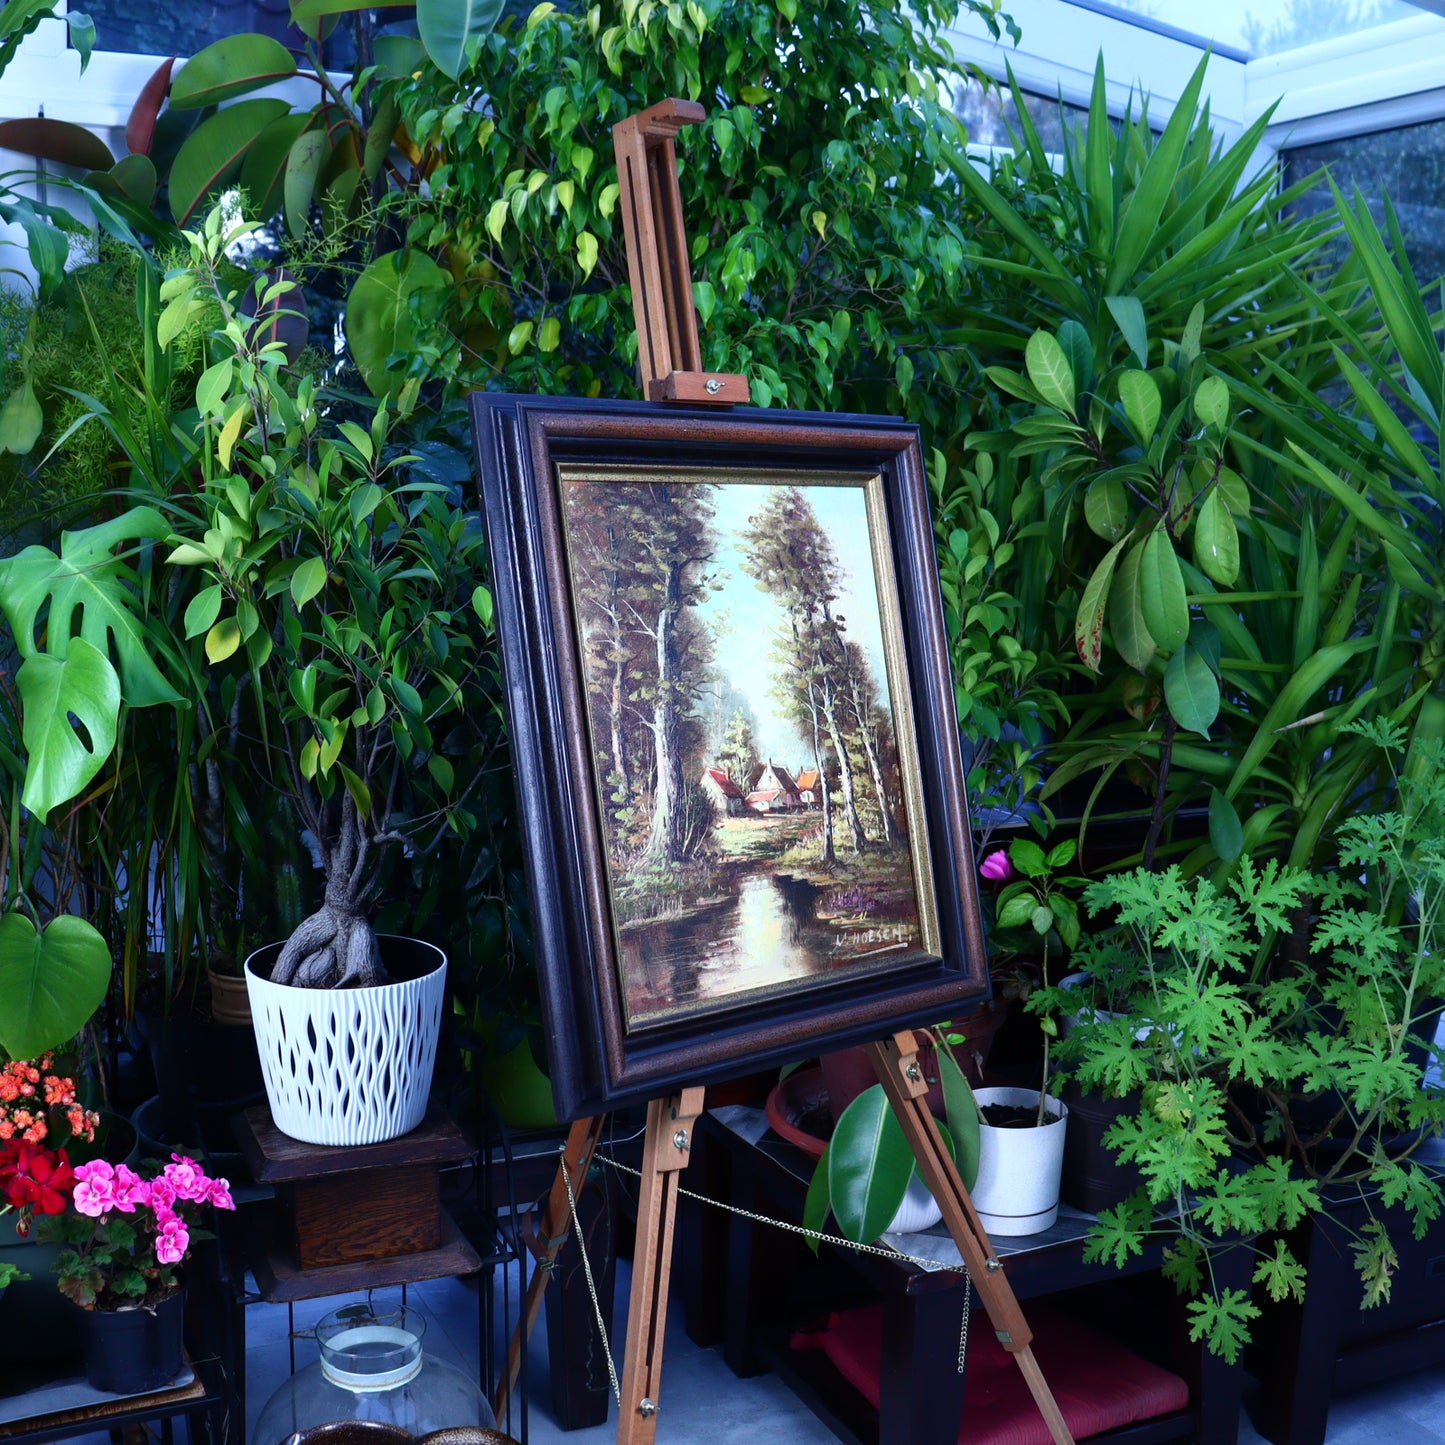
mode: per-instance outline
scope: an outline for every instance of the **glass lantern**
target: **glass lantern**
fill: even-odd
[[[292,1376],[271,1397],[259,1415],[251,1435],[252,1445],[287,1445],[299,1436],[301,1442],[369,1441],[374,1445],[468,1427],[491,1428],[495,1423],[494,1413],[474,1378],[421,1350],[426,1321],[416,1309],[370,1303],[349,1305],[326,1315],[315,1328],[321,1359]]]

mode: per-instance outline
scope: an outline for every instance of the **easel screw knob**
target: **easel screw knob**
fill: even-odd
[[[705,384],[705,388],[709,395],[718,395],[724,388],[726,383],[716,378],[710,378]]]
[[[675,1147],[681,1151],[688,1151],[690,1142],[688,1131],[684,1129],[678,1129],[673,1136],[673,1142]]]
[[[657,1404],[650,1398],[644,1398],[639,1402],[638,1409],[639,1414],[645,1418],[650,1418],[657,1414],[658,1408]]]
[[[906,1078],[911,1082],[917,1082],[921,1077],[921,1071],[918,1065],[915,1063],[907,1066],[905,1073]]]

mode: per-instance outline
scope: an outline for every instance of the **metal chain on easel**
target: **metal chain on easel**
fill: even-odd
[[[576,1206],[576,1202],[569,1169],[565,1158],[560,1168],[566,1187],[570,1219],[581,1257],[585,1278],[605,1356],[612,1391],[620,1409],[622,1401],[619,1381],[588,1254]],[[594,1154],[594,1159],[601,1157]]]
[[[901,1260],[932,1271],[940,1268],[937,1261],[914,1256],[892,1248],[858,1244],[850,1240],[755,1212],[679,1187],[679,1195],[741,1217],[813,1240],[892,1260]],[[562,1171],[566,1184],[571,1222],[581,1255],[587,1284],[606,1358],[614,1395],[621,1404],[619,1383],[603,1319],[601,1303],[595,1287],[578,1217],[569,1171],[564,1167]],[[952,1272],[964,1274],[966,1285],[963,1301],[957,1363],[958,1374],[965,1373],[972,1296],[971,1279],[966,1265],[961,1264]],[[641,1171],[600,1153],[593,1153],[594,1162],[641,1179]]]

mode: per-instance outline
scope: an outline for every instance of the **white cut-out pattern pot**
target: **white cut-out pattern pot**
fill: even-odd
[[[303,1142],[336,1146],[370,1145],[401,1136],[421,1124],[428,1103],[444,999],[446,956],[440,949],[415,939],[382,935],[378,938],[388,973],[397,981],[370,988],[310,989],[270,983],[268,974],[283,945],[268,945],[246,959],[245,974],[266,1090],[274,1123],[283,1134]]]

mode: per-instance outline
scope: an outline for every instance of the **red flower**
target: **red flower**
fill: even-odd
[[[21,1140],[12,1139],[0,1147],[0,1193],[9,1206],[21,1211],[27,1218],[36,1213],[56,1216],[65,1210],[75,1183],[75,1176],[65,1150],[53,1150]]]

